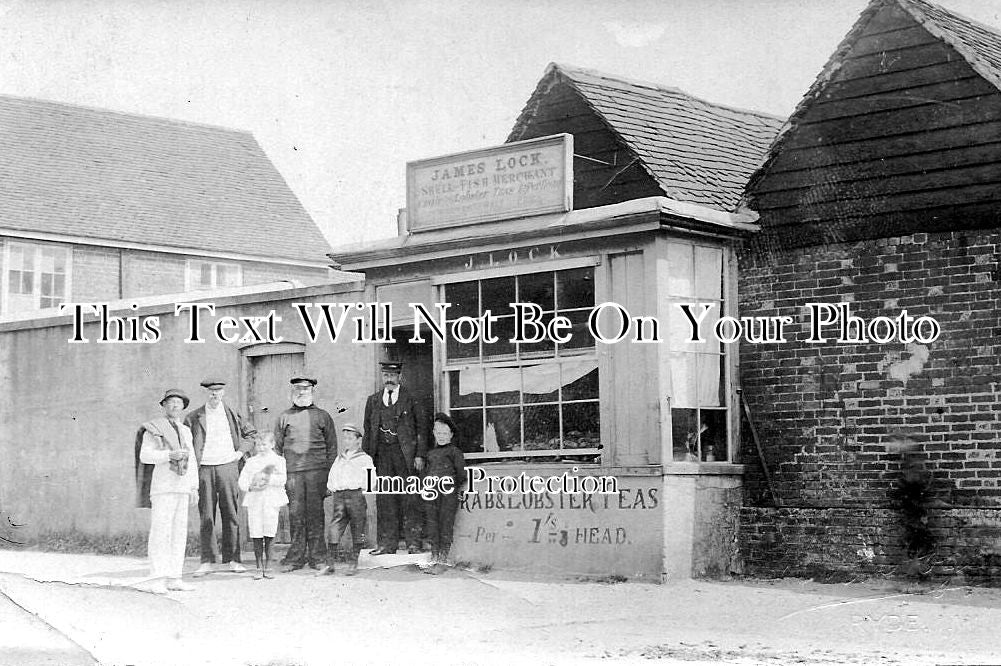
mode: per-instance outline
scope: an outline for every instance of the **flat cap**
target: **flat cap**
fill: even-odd
[[[317,385],[318,381],[314,378],[301,375],[295,375],[290,380],[290,385],[300,385],[307,384],[313,386]]]
[[[216,377],[209,377],[200,382],[200,386],[209,389],[215,388],[222,387],[226,385],[225,381]]]
[[[402,370],[403,364],[402,362],[394,361],[384,361],[380,363],[380,367],[382,371],[399,372]]]

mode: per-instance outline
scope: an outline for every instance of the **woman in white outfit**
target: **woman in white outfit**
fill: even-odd
[[[189,401],[186,395],[178,389],[168,389],[160,402],[164,415],[142,425],[145,431],[140,452],[140,462],[154,465],[150,488],[151,522],[148,545],[153,580],[149,590],[164,595],[168,590],[185,591],[195,588],[181,580],[186,545],[189,507],[198,503],[198,478],[197,463],[193,452],[191,431],[183,423],[183,413]]]

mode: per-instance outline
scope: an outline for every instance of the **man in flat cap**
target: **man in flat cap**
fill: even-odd
[[[378,476],[405,477],[421,472],[426,452],[429,423],[420,401],[415,399],[401,383],[402,362],[382,362],[380,367],[383,389],[368,397],[365,408],[363,450],[374,460]],[[421,514],[420,497],[416,495],[379,494],[376,499],[378,548],[372,551],[373,555],[396,553],[402,530],[410,554],[421,552]]]
[[[324,500],[328,473],[337,453],[337,436],[335,423],[329,413],[313,405],[313,392],[317,382],[315,378],[299,375],[290,380],[292,406],[281,414],[275,424],[275,451],[286,458],[287,474],[286,489],[289,500],[289,517],[292,544],[282,563],[285,573],[303,568],[306,564],[318,570],[325,559],[326,547],[324,535]]]
[[[199,464],[200,564],[194,575],[204,575],[213,571],[215,560],[215,544],[214,533],[216,510],[218,505],[222,540],[221,563],[235,573],[245,572],[246,568],[240,563],[239,497],[238,478],[244,454],[253,449],[253,438],[257,430],[224,403],[225,381],[216,377],[208,377],[200,383],[207,394],[206,403],[186,415],[185,422],[192,432],[194,454]]]

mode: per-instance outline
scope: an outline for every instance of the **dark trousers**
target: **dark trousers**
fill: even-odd
[[[437,498],[425,502],[427,536],[433,552],[447,553],[452,543],[454,523],[459,503],[459,492],[456,488],[454,493],[440,494]]]
[[[282,564],[319,564],[324,558],[326,551],[324,536],[324,511],[323,504],[328,471],[320,469],[300,472],[287,473],[286,489],[289,500],[289,517],[291,537],[291,544]]]
[[[405,539],[408,547],[421,545],[421,501],[418,495],[407,495],[378,494],[376,499],[377,517],[377,539],[379,548],[393,551],[397,549],[401,536]],[[395,477],[403,477],[406,486],[405,478],[413,473],[407,464],[398,442],[380,441],[374,462],[378,476]]]
[[[214,527],[217,507],[219,511],[219,522],[222,539],[221,561],[225,563],[232,562],[240,562],[239,497],[238,479],[239,475],[238,460],[221,465],[207,465],[199,467],[200,553],[202,563],[215,563],[215,552]]]
[[[327,545],[327,558],[328,564],[333,565],[337,546],[341,539],[346,529],[350,526],[355,554],[366,545],[367,509],[367,501],[360,489],[350,490],[335,491],[325,501]]]

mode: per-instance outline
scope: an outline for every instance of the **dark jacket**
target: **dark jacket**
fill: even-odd
[[[451,477],[455,483],[456,493],[465,484],[466,478],[463,452],[452,442],[444,446],[433,445],[427,453],[427,464],[425,470],[427,475],[441,478],[446,477]]]
[[[226,415],[229,422],[231,435],[235,451],[247,452],[253,450],[253,442],[243,445],[242,440],[250,438],[257,434],[256,428],[246,422],[227,405],[223,403]],[[184,422],[192,432],[193,447],[196,459],[200,465],[206,437],[206,407],[202,406],[188,413]]]
[[[389,408],[394,410],[397,417],[397,434],[403,454],[408,466],[412,471],[415,457],[426,458],[428,434],[430,423],[421,404],[401,385],[397,395],[397,402]],[[363,450],[374,459],[377,453],[380,418],[380,410],[384,408],[383,401],[384,389],[369,396],[366,403],[364,423]]]
[[[285,457],[288,474],[322,469],[328,472],[338,452],[336,425],[328,412],[313,405],[302,407],[294,405],[282,413],[276,421],[274,430],[275,442],[275,452]]]

